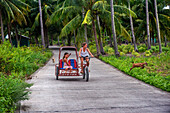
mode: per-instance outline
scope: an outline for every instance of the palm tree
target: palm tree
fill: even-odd
[[[5,39],[4,38],[3,23],[2,16],[2,11],[1,10],[3,9],[0,9],[0,17],[1,29],[1,33],[2,41],[3,43]]]
[[[133,20],[131,14],[130,15],[130,19],[131,29],[133,42],[134,46],[134,50],[137,51],[138,51],[135,38],[134,29],[133,24]],[[128,0],[128,4],[129,10],[131,9],[130,6],[130,0]]]
[[[39,0],[39,7],[40,15],[40,19],[41,31],[42,44],[45,49],[45,47],[44,34],[43,26],[42,13],[41,9],[42,11],[41,6],[41,0]]]
[[[148,49],[151,49],[150,39],[150,35],[149,24],[149,17],[148,4],[148,0],[146,0],[146,14],[147,28],[147,39],[148,45]]]
[[[11,20],[14,24],[15,22],[17,23],[21,26],[23,21],[26,25],[27,24],[24,14],[27,14],[28,9],[27,11],[28,8],[29,10],[29,6],[23,2],[19,0],[15,1],[9,0],[2,0],[4,1],[0,1],[0,16],[1,24],[2,40],[4,41],[3,25],[2,14],[2,13],[7,17],[3,20],[6,22],[7,22],[8,33],[10,42],[11,42],[10,35]],[[11,18],[12,16],[12,20]]]
[[[87,45],[88,45],[87,32],[87,24],[84,24],[84,35]],[[82,12],[83,18],[84,20],[85,14],[84,7],[83,9],[82,7]]]
[[[144,37],[144,41],[145,39],[145,35],[143,34],[147,34],[147,27],[145,27],[146,25],[146,20],[143,18],[146,18],[146,11],[142,9],[146,9],[145,5],[142,4],[145,4],[145,1],[135,1],[137,2],[132,2],[133,9],[136,13],[138,17],[135,22],[134,30],[135,28],[136,30],[136,39],[139,40]],[[163,4],[162,0],[158,0],[157,4],[158,4],[157,6],[159,10],[158,11],[159,23],[160,29],[160,33],[161,39],[164,39],[166,34],[167,38],[168,37],[170,36],[169,27],[170,19],[169,21],[170,16],[169,13],[169,9],[164,9],[164,5],[165,7],[168,3]],[[149,29],[152,39],[154,40],[156,37],[153,35],[157,33],[157,29],[156,24],[157,26],[156,19],[154,3],[154,0],[153,0],[149,2],[149,23],[150,31]]]
[[[102,34],[102,30],[100,24],[100,19],[98,14],[96,15],[97,19],[97,22],[99,30],[99,37],[100,47],[100,51],[102,55],[103,55],[107,54],[105,53],[103,47]],[[103,36],[103,38],[104,38],[104,37]]]
[[[110,0],[111,14],[111,19],[112,25],[111,23],[112,29],[113,38],[114,42],[114,46],[115,54],[116,56],[120,56],[118,51],[117,42],[116,33],[115,28],[114,17],[114,13],[113,0]]]
[[[159,46],[159,53],[162,53],[161,41],[160,34],[159,19],[158,16],[157,6],[157,2],[158,1],[154,0],[155,11],[156,19],[157,33]]]
[[[92,6],[93,6],[95,2],[90,0],[90,2],[88,1],[83,0],[81,3],[80,1],[76,3],[76,4],[67,2],[69,4],[65,4],[66,2],[65,3],[64,1],[63,6],[64,7],[60,8],[53,13],[51,17],[51,21],[53,22],[54,18],[56,23],[58,19],[59,20],[62,19],[64,24],[62,25],[64,26],[62,30],[61,29],[60,37],[63,37],[68,35],[73,32],[80,27],[82,26],[80,25],[85,25],[84,27],[85,29],[85,38],[87,42],[86,35],[87,37],[86,32],[87,32],[86,25],[90,25],[92,24],[93,28],[93,31],[95,39],[97,51],[97,55],[99,56],[101,54],[99,50],[99,46],[97,36],[96,28],[94,18],[95,20],[95,15],[93,13]],[[83,6],[86,10],[86,12],[83,22],[82,21],[81,22],[82,18],[80,15],[82,14],[82,8]],[[70,20],[68,16],[67,18],[66,15],[73,15]],[[78,30],[79,31],[78,33],[82,32],[80,31],[82,30]],[[89,2],[90,4],[90,5],[88,4]],[[78,4],[80,5],[77,5]]]
[[[59,20],[63,20],[60,22],[64,23],[63,26],[64,26],[61,31],[60,36],[60,37],[64,37],[72,33],[77,29],[80,28],[77,33],[79,34],[84,26],[81,25],[88,25],[88,26],[92,24],[92,27],[95,39],[96,47],[98,56],[100,53],[100,51],[97,36],[96,28],[96,24],[95,20],[97,20],[97,15],[101,18],[101,22],[103,22],[107,24],[106,26],[110,26],[111,24],[111,20],[109,15],[112,13],[106,9],[109,8],[106,6],[109,6],[106,1],[100,0],[95,2],[90,0],[89,1],[85,0],[80,1],[80,5],[70,4],[63,3],[62,7],[57,9],[56,10],[52,15],[51,18],[51,22],[55,23],[59,23]],[[115,17],[116,21],[116,25],[120,28],[116,29],[118,32],[118,33],[125,37],[130,39],[130,35],[129,34],[123,26],[122,26],[117,17]],[[129,9],[122,6],[114,6],[116,7],[119,9],[120,9],[125,13],[127,13],[129,10],[133,17],[135,16],[134,12],[130,11]],[[82,15],[82,7],[84,8],[86,13],[84,18],[83,19],[83,23],[82,20],[81,22],[82,18],[80,15]],[[69,15],[68,17],[65,15]],[[74,3],[73,1],[72,3]]]
[[[101,54],[99,50],[99,46],[98,42],[96,29],[94,19],[92,21],[92,25],[95,39],[97,51],[97,56],[99,56]]]

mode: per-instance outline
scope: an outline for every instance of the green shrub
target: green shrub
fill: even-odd
[[[126,53],[120,52],[120,56],[124,56],[125,54]]]
[[[129,51],[128,47],[129,46],[125,45],[122,50],[123,53],[127,54]]]
[[[97,53],[97,50],[95,45],[90,45],[92,46],[89,46],[91,52],[95,54]]]
[[[130,53],[128,52],[132,50],[129,50],[134,47],[130,44],[126,45],[125,44],[122,50],[125,54]]]
[[[156,52],[156,47],[155,46],[151,46],[151,49],[154,51],[152,52]]]
[[[145,52],[145,56],[147,56],[147,57],[152,55],[151,51],[150,50],[146,50]]]
[[[137,57],[140,57],[140,55],[137,51],[136,53],[134,49],[132,52],[132,56],[133,55]]]
[[[110,47],[108,50],[108,54],[113,55],[114,53],[114,49]]]
[[[121,51],[122,51],[123,47],[124,46],[118,45],[118,50]]]
[[[30,47],[20,47],[16,48],[14,47],[12,48],[9,42],[3,42],[5,43],[1,45],[0,50],[0,62],[1,60],[0,67],[0,71],[6,73],[11,73],[9,72],[13,71],[17,73],[20,73],[21,69],[23,71],[26,76],[26,74],[29,75],[31,74],[40,67],[37,65],[43,65],[47,60],[49,58],[53,55],[52,54],[49,50],[44,51],[42,48],[32,46]],[[24,75],[23,76],[24,78]]]
[[[166,47],[162,47],[162,51],[165,52],[169,51],[170,49]]]
[[[12,78],[11,76],[6,76],[1,73],[0,76],[0,112],[3,113],[10,112],[14,112],[16,108],[16,103],[20,101],[21,100],[29,99],[28,98],[28,94],[30,93],[27,88],[29,88],[33,85],[31,84],[29,84],[25,82],[20,79],[16,78]]]
[[[129,53],[131,53],[134,49],[134,47],[132,45],[130,49],[129,48]]]
[[[146,48],[142,47],[141,47],[137,50],[140,52],[145,52],[146,50]]]
[[[108,49],[111,48],[109,46],[105,46],[104,49],[105,52],[108,53]]]
[[[141,44],[137,46],[139,47],[137,48],[143,47],[146,51],[147,48],[145,44]]]
[[[52,56],[52,52],[48,50],[44,50],[41,48],[34,45],[32,45],[29,47],[22,47],[14,48],[16,47],[11,47],[11,44],[7,41],[4,42],[4,43],[0,45],[0,113],[13,112],[14,112],[16,103],[21,100],[27,99],[28,95],[29,92],[27,90],[31,85],[24,82],[26,75],[27,77],[30,75],[34,72],[41,66]]]
[[[106,46],[105,45],[104,50],[107,54],[112,55],[114,54],[114,50],[113,47]]]

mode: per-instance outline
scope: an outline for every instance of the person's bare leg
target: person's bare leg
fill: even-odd
[[[87,67],[89,67],[89,59],[90,58],[86,57]],[[90,68],[89,71],[90,73]]]
[[[83,58],[80,58],[81,62],[81,72],[79,73],[83,73]]]
[[[71,73],[72,69],[71,67],[70,69],[70,73]]]
[[[86,58],[87,65],[89,68],[89,58]]]
[[[68,68],[66,68],[65,71],[66,74],[68,69]]]

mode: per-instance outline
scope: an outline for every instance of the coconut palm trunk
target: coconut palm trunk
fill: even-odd
[[[77,49],[76,38],[76,33],[74,29],[74,40],[75,46]]]
[[[19,40],[18,39],[18,30],[16,24],[14,22],[15,32],[16,37],[17,47],[18,47]]]
[[[88,45],[87,32],[87,24],[84,24],[84,31],[85,29],[84,35],[87,45]]]
[[[12,46],[11,34],[11,28],[10,23],[7,24],[8,36],[9,40],[11,44],[12,47],[13,45]]]
[[[87,24],[84,24],[84,35],[87,45],[88,45],[87,32]],[[84,11],[84,7],[82,10],[83,20],[84,18],[85,12]]]
[[[159,46],[159,53],[162,53],[161,41],[160,32],[159,21],[157,7],[157,0],[154,0],[155,11],[156,19],[157,33],[158,40]]]
[[[165,47],[167,47],[167,39],[165,34]]]
[[[62,43],[65,47],[65,39],[62,39]]]
[[[51,36],[51,45],[53,45],[53,33]]]
[[[58,37],[58,44],[60,47],[59,35]]]
[[[118,50],[117,44],[116,33],[115,29],[114,16],[114,11],[113,4],[113,0],[110,0],[111,14],[111,21],[112,31],[114,43],[114,47],[115,53],[116,56],[120,56]]]
[[[99,29],[99,34],[100,46],[100,51],[102,55],[106,55],[105,54],[103,47],[102,34],[100,23],[99,16],[97,14],[97,21]]]
[[[47,44],[47,49],[49,47],[50,43],[49,42],[48,29],[49,28],[46,28],[46,32]]]
[[[109,40],[110,47],[113,47],[112,41],[112,37],[110,33]]]
[[[2,43],[4,42],[5,38],[4,37],[3,24],[1,11],[0,9],[0,19],[1,27],[1,31]]]
[[[36,34],[35,39],[36,44],[38,47],[39,44],[37,35]]]
[[[97,56],[99,56],[101,54],[99,48],[98,42],[96,29],[94,19],[92,21],[92,25],[95,39],[97,52]]]
[[[134,46],[134,50],[138,52],[138,51],[135,38],[134,29],[133,24],[133,20],[131,14],[130,15],[130,19],[131,29],[133,42]],[[131,9],[130,6],[130,0],[128,0],[128,4],[129,10]]]
[[[146,0],[146,14],[147,28],[147,38],[148,46],[148,50],[151,49],[150,37],[149,24],[149,17],[148,4],[148,0]]]
[[[39,0],[39,6],[40,18],[41,31],[42,44],[45,49],[45,42],[44,37],[43,24],[42,16],[41,5],[41,0]]]

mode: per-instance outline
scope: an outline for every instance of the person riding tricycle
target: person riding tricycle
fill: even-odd
[[[79,73],[83,73],[83,61],[85,60],[87,63],[87,67],[89,67],[89,55],[90,53],[91,57],[94,57],[90,51],[87,47],[87,43],[85,42],[83,43],[82,44],[82,49],[81,47],[79,51],[79,55],[81,62],[81,72]]]
[[[82,76],[83,74],[83,79],[85,79],[85,77],[87,82],[89,79],[89,68],[88,70],[89,64],[89,59],[90,59],[89,55],[90,53],[91,57],[94,57],[91,53],[89,49],[88,50],[87,45],[88,44],[84,43],[83,42],[82,47],[81,49],[80,47],[79,56],[81,60],[81,67],[78,63],[78,59],[77,48],[72,46],[68,46],[60,47],[59,54],[59,63],[55,65],[55,71],[56,69],[55,73],[57,81],[59,77],[60,76]],[[73,53],[74,50],[75,54],[74,55],[70,55],[72,54],[67,52],[70,51]],[[64,57],[61,57],[62,53],[60,53],[64,51],[66,51],[63,56]],[[70,70],[70,72],[69,73],[66,71]],[[71,57],[69,60],[68,58],[71,56]],[[80,74],[79,72],[80,70]]]

